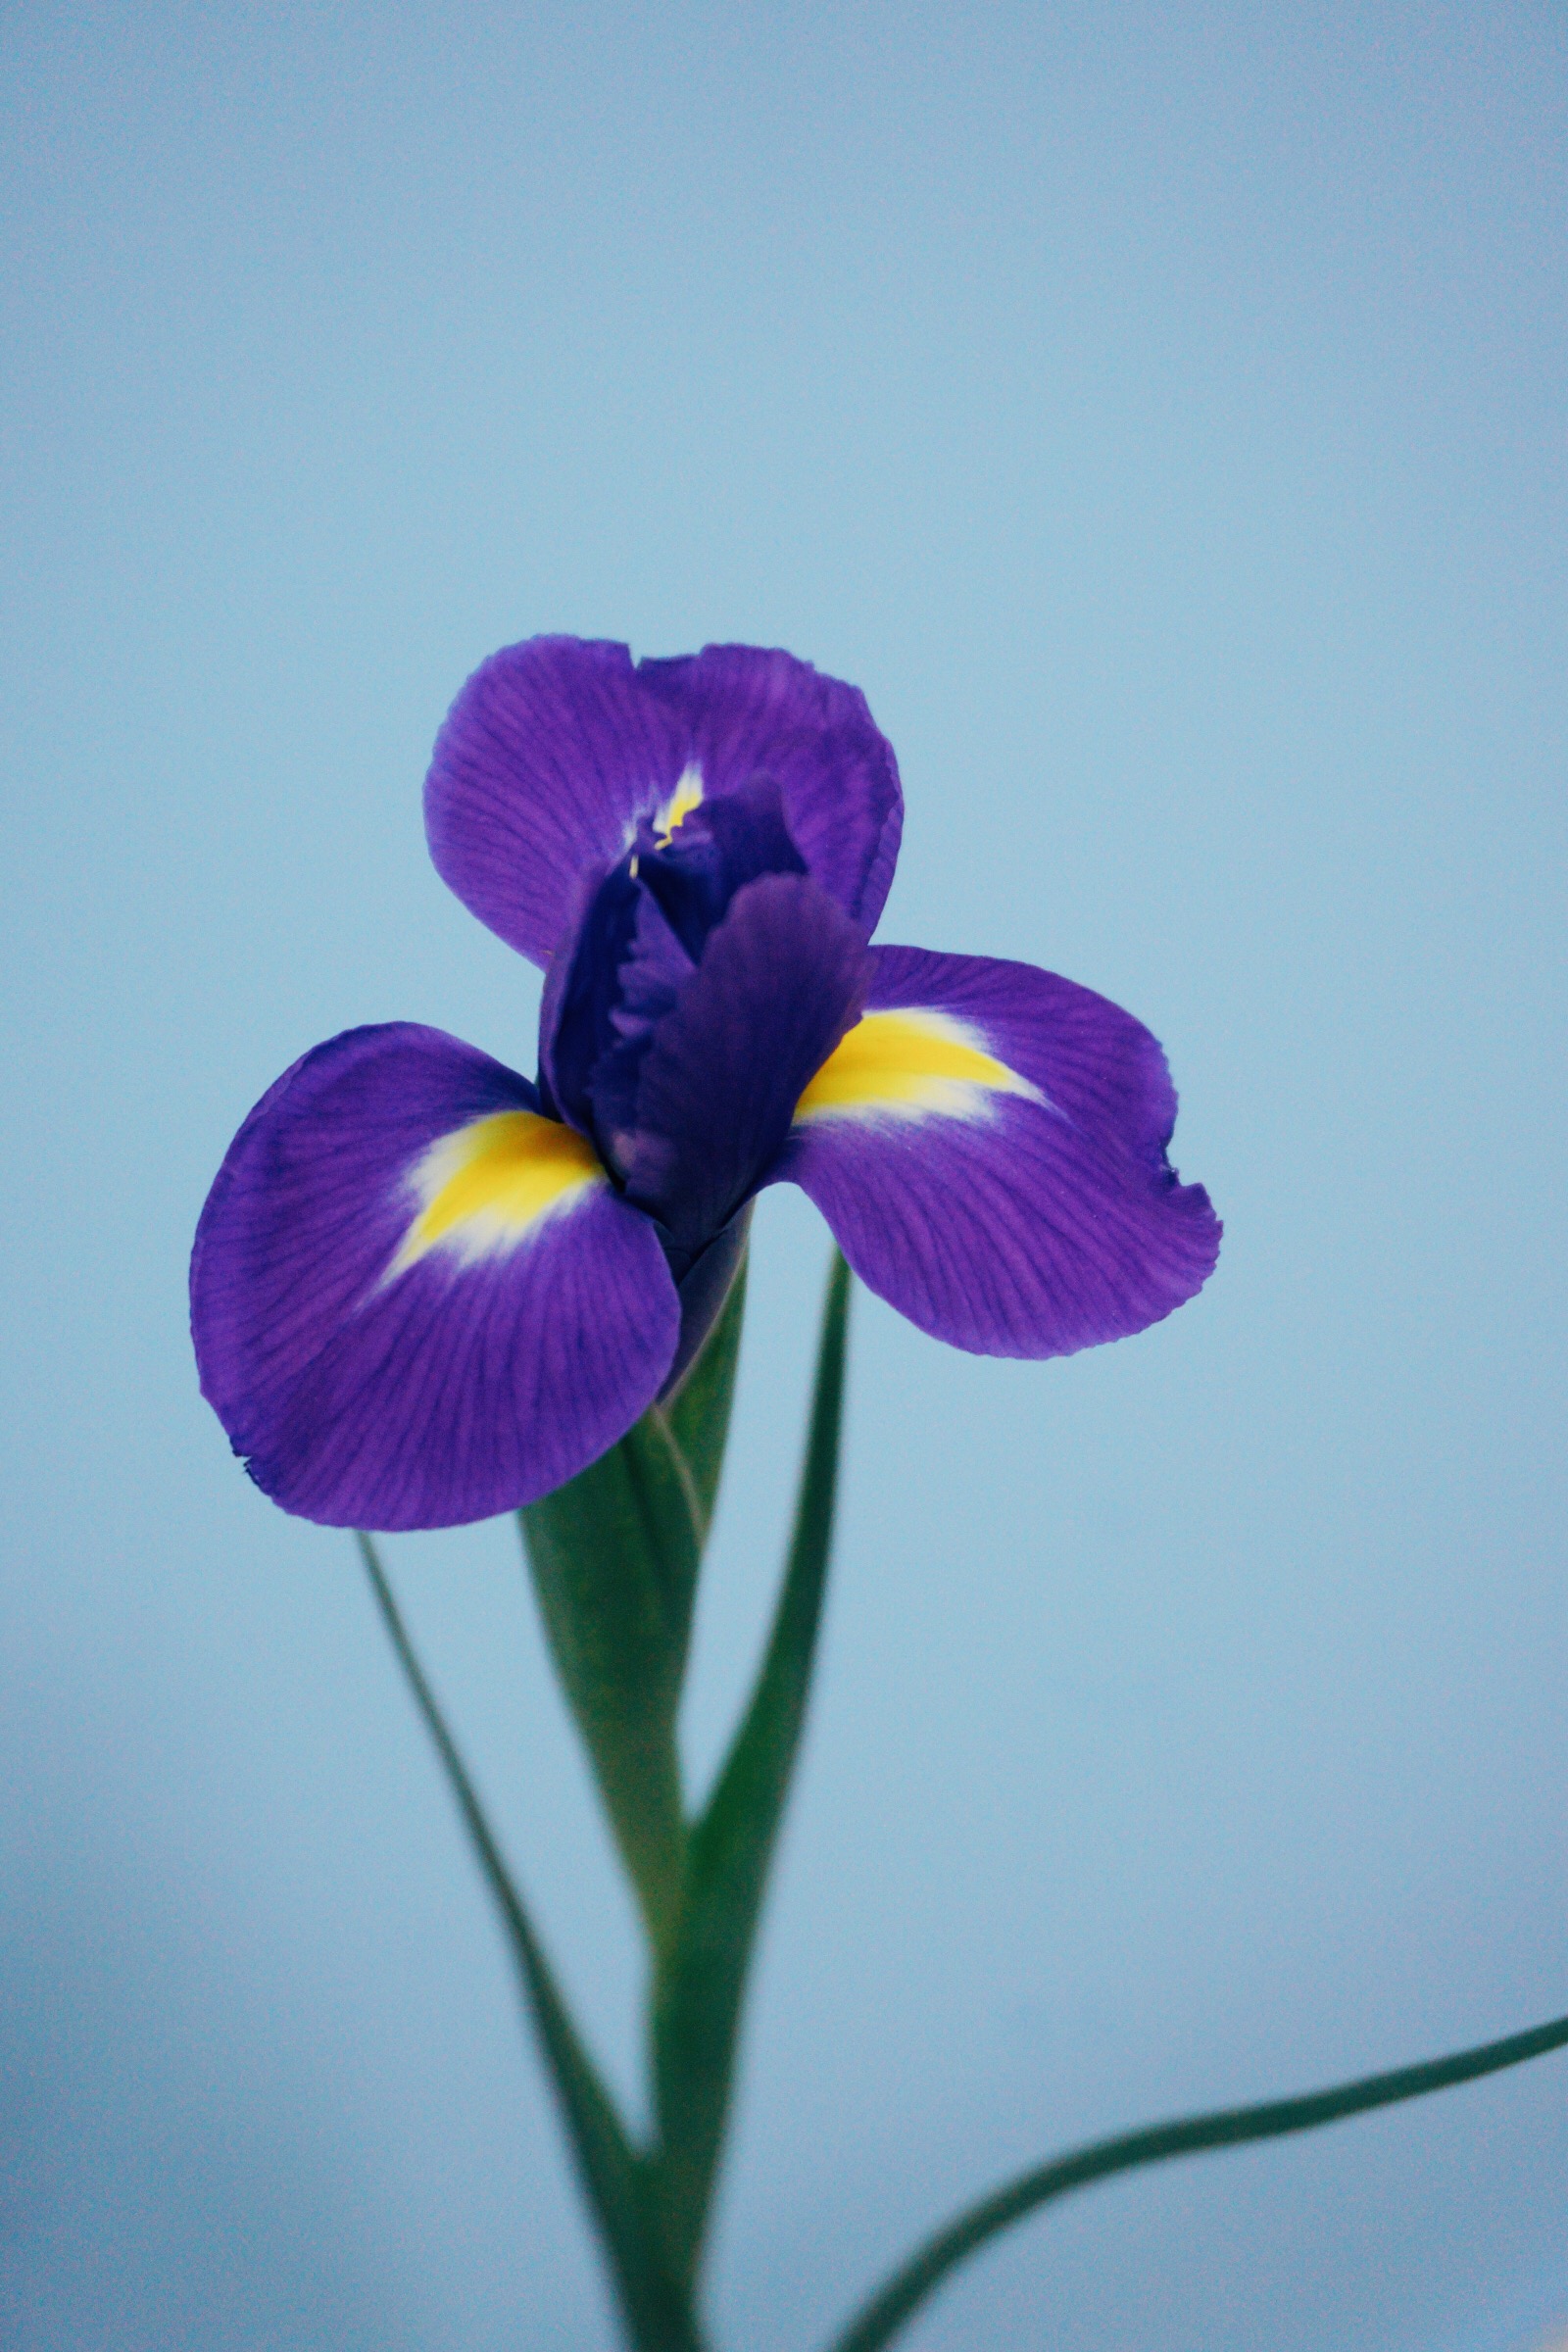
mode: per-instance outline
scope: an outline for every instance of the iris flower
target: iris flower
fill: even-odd
[[[1138,1332],[1191,1298],[1215,1264],[1220,1229],[1202,1188],[1181,1185],[1166,1156],[1177,1105],[1160,1046],[1144,1026],[1096,993],[1020,963],[869,943],[893,876],[904,813],[897,764],[860,693],[783,653],[729,646],[637,665],[620,645],[544,637],[495,654],[460,693],[436,742],[423,806],[437,870],[477,917],[545,972],[536,1082],[439,1030],[404,1021],[350,1030],[308,1053],[270,1088],[236,1135],[201,1215],[191,1269],[192,1325],[203,1390],[257,1485],[285,1508],[322,1523],[398,1531],[472,1521],[534,1500],[591,1463],[678,1383],[722,1302],[760,1189],[788,1179],[815,1200],[856,1274],[926,1333],[983,1354],[1045,1358]]]

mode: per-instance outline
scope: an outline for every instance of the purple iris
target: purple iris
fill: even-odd
[[[680,1378],[722,1301],[759,1190],[787,1178],[816,1200],[857,1275],[925,1331],[977,1352],[1043,1358],[1140,1331],[1194,1295],[1215,1264],[1220,1229],[1203,1189],[1180,1184],[1166,1157],[1177,1105],[1161,1050],[1148,1030],[1102,997],[1028,965],[868,943],[892,880],[903,820],[898,767],[859,692],[782,653],[728,646],[635,665],[623,646],[547,637],[497,653],[466,685],[440,732],[425,789],[426,833],[437,869],[473,912],[546,973],[536,1084],[442,1032],[408,1022],[354,1029],[309,1052],[264,1096],[235,1138],[205,1205],[192,1257],[192,1323],[203,1390],[256,1482],[285,1508],[323,1523],[399,1531],[471,1521],[536,1499],[598,1457]]]

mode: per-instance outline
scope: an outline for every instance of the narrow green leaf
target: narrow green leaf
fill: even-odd
[[[361,1533],[357,1539],[374,1597],[412,1694],[426,1725],[512,1945],[527,2006],[551,2074],[587,2203],[596,2223],[637,2352],[702,2352],[688,2293],[667,2275],[650,2222],[649,2171],[628,2137],[572,2023],[532,1924],[415,1650],[373,1544]]]
[[[850,1282],[846,1263],[836,1254],[825,1305],[808,1445],[786,1575],[755,1691],[705,1812],[691,1834],[685,1894],[677,1937],[656,1984],[654,2022],[655,2085],[660,2133],[659,2167],[667,2257],[682,2278],[696,2274],[728,2110],[743,1993],[771,1856],[795,1763],[806,1711],[831,1544],[840,1444]]]
[[[610,1451],[571,1482],[519,1513],[527,1559],[555,1663],[591,1760],[610,1821],[656,1949],[666,1946],[678,1912],[686,1847],[675,1730],[699,1568],[722,1462],[744,1306],[744,1268],[668,1414],[656,1406]]]
[[[1117,2135],[1055,2158],[991,2194],[926,2242],[876,2293],[833,2345],[832,2352],[880,2352],[959,2264],[1006,2228],[1058,2197],[1115,2174],[1192,2154],[1293,2134],[1473,2081],[1568,2045],[1567,2018],[1458,2053],[1296,2097],[1193,2117]]]

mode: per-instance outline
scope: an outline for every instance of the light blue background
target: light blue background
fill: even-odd
[[[909,812],[887,937],[1041,960],[1128,1004],[1166,1041],[1183,1098],[1176,1155],[1228,1220],[1221,1271],[1201,1299],[1142,1339],[1062,1364],[996,1365],[941,1349],[863,1296],[857,1305],[847,1497],[815,1712],[761,1959],[712,2286],[720,2345],[806,2352],[914,2235],[1002,2173],[1088,2132],[1408,2060],[1568,2009],[1563,1557],[1565,22],[1559,6],[35,6],[4,16],[6,1276],[0,2335],[21,2352],[477,2352],[608,2346],[610,2317],[493,1925],[343,1540],[281,1517],[248,1487],[197,1395],[184,1327],[184,1257],[206,1185],[247,1105],[305,1046],[360,1020],[420,1017],[532,1069],[533,980],[443,889],[423,855],[417,787],[445,705],[485,652],[541,628],[615,635],[660,653],[721,637],[787,645],[862,685],[901,756]],[[973,2268],[909,2336],[929,2352],[1050,2341],[1062,2352],[1495,2352],[1568,2312],[1568,2061],[1304,2142],[1140,2178],[1043,2218]],[[388,1547],[417,1628],[612,2072],[631,2079],[636,1951],[504,1525]],[[689,1750],[711,1762],[768,1603],[827,1246],[803,1200],[764,1201],[732,1480],[703,1603]]]

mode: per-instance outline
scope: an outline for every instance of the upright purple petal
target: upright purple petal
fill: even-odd
[[[638,674],[680,721],[684,768],[697,771],[709,796],[728,793],[764,774],[780,786],[789,831],[813,877],[869,937],[885,904],[895,869],[903,822],[902,791],[892,747],[877,729],[860,691],[785,653],[739,646],[710,646],[697,656],[641,662]]]
[[[677,1251],[700,1249],[722,1229],[758,1184],[785,1139],[800,1093],[859,1010],[869,956],[852,919],[808,876],[769,875],[743,888],[707,943],[702,962],[658,1029],[640,1066],[634,1131],[616,1142],[630,1199],[662,1222]]]
[[[978,1352],[1042,1358],[1131,1334],[1161,1318],[1196,1293],[1215,1264],[1221,1229],[1201,1186],[1181,1186],[1166,1157],[1177,1103],[1159,1044],[1135,1019],[1094,993],[1025,965],[890,947],[874,951],[864,1018],[807,1087],[776,1173],[800,1183],[820,1207],[857,1274],[926,1332]]]
[[[535,1089],[480,1053],[432,1028],[398,1024],[350,1031],[308,1054],[259,1102],[231,1146],[200,1220],[191,1271],[192,1324],[203,1389],[258,1484],[287,1509],[323,1523],[392,1530],[456,1524],[518,1506],[565,1481],[623,1434],[659,1391],[674,1358],[680,1318],[675,1289],[653,1225],[615,1196],[589,1146],[571,1130],[541,1117]]]
[[[425,787],[426,832],[436,867],[467,906],[518,951],[543,964],[554,953],[578,906],[574,885],[584,867],[612,867],[624,854],[640,821],[676,827],[683,812],[770,777],[779,787],[787,829],[811,874],[869,936],[891,884],[902,822],[902,798],[895,759],[858,691],[781,652],[718,646],[694,657],[633,664],[624,645],[541,637],[493,655],[466,684],[439,734]]]
[[[622,856],[640,817],[668,802],[683,768],[679,720],[641,683],[625,645],[542,636],[496,653],[466,681],[439,732],[424,789],[425,829],[434,865],[461,900],[511,946],[539,964],[547,963],[574,908],[574,886],[585,867],[611,865]]]

